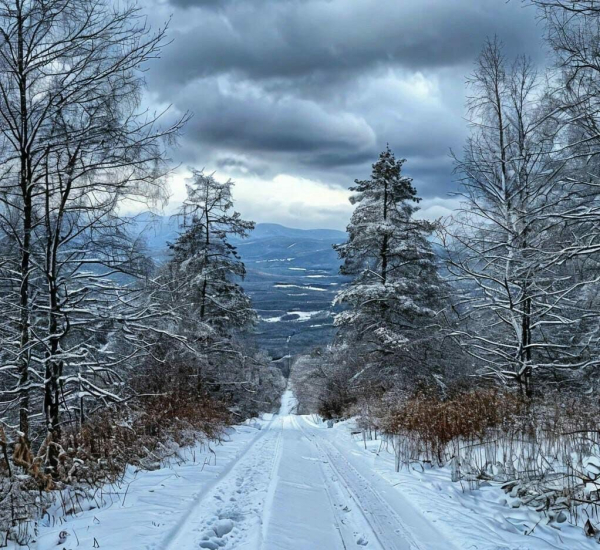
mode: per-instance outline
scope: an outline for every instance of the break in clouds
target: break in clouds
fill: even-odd
[[[465,118],[465,81],[486,38],[496,35],[505,43],[507,56],[527,52],[537,64],[543,64],[542,29],[534,11],[517,2],[456,0],[422,0],[379,2],[372,0],[175,0],[149,3],[154,27],[171,17],[169,35],[172,41],[147,76],[151,101],[159,105],[171,104],[174,112],[193,112],[173,160],[217,171],[218,178],[232,177],[237,183],[235,194],[242,212],[253,219],[274,221],[294,226],[346,227],[350,211],[346,190],[355,178],[366,177],[375,158],[387,143],[401,157],[407,158],[406,173],[412,176],[423,200],[423,216],[434,217],[446,213],[456,204],[447,194],[454,189],[450,150],[460,151],[468,130]],[[174,203],[183,194],[182,173],[173,183]],[[309,222],[301,213],[308,208],[320,214]]]

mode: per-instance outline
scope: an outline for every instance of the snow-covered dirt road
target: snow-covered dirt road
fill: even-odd
[[[252,420],[231,429],[222,443],[180,449],[176,458],[155,471],[142,471],[129,467],[122,482],[89,491],[66,493],[38,524],[37,550],[96,548],[115,550],[361,550],[539,550],[584,549],[598,547],[594,539],[583,537],[580,529],[566,524],[553,527],[543,525],[537,512],[527,509],[515,510],[507,506],[506,495],[499,487],[485,486],[473,491],[450,480],[448,468],[427,468],[421,464],[395,473],[394,456],[381,440],[364,442],[352,436],[354,421],[339,422],[331,430],[319,418],[296,415],[293,394],[286,391],[279,414]],[[65,509],[85,510],[65,515]]]
[[[114,550],[346,550],[363,548],[377,550],[533,550],[590,549],[597,546],[594,539],[584,537],[578,528],[565,524],[555,528],[543,525],[536,511],[507,508],[505,492],[488,484],[473,492],[451,481],[448,468],[411,467],[395,473],[394,457],[380,440],[363,442],[352,437],[353,421],[342,422],[329,429],[319,418],[296,415],[293,394],[285,392],[280,412],[232,428],[222,443],[179,450],[178,457],[155,471],[142,471],[129,467],[122,482],[89,491],[64,494],[38,524],[37,550],[95,548]],[[85,511],[64,514],[74,508]]]
[[[56,511],[41,522],[37,546],[38,550],[89,548],[107,548],[113,550],[198,550],[202,549],[279,550],[344,550],[365,548],[376,550],[416,550],[453,549],[422,515],[401,499],[399,494],[358,455],[355,463],[352,456],[357,447],[350,437],[340,439],[330,430],[294,413],[295,401],[290,391],[285,393],[279,415],[268,416],[261,421],[237,427],[231,433],[230,440],[210,451],[199,449],[192,460],[178,462],[152,472],[130,471],[121,485],[104,488],[104,504],[91,498],[88,511],[65,517]]]
[[[285,392],[280,412],[247,451],[236,460],[215,485],[201,496],[163,541],[163,548],[170,550],[236,548],[252,550],[336,550],[365,547],[378,550],[425,550],[431,548],[441,548],[439,535],[432,536],[432,527],[406,504],[395,499],[395,491],[379,492],[365,476],[360,473],[327,437],[327,431],[320,429],[293,413],[295,403],[291,392]],[[451,544],[444,544],[443,548],[452,548]]]

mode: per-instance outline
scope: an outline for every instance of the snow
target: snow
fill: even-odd
[[[395,471],[394,454],[381,440],[364,442],[360,435],[354,437],[353,448],[349,448],[348,432],[356,431],[352,421],[336,424],[333,430],[326,430],[322,424],[312,418],[313,425],[319,426],[337,448],[343,450],[344,456],[367,475],[373,486],[386,493],[393,488],[405,506],[421,512],[422,516],[432,523],[443,540],[454,541],[459,548],[483,550],[546,550],[550,549],[581,550],[598,548],[597,541],[585,537],[581,528],[566,523],[550,526],[545,524],[543,515],[530,508],[524,507],[516,509],[511,507],[511,498],[496,484],[483,483],[479,489],[471,489],[468,483],[451,482],[451,467],[433,468],[414,463],[410,468],[405,467],[399,472]],[[435,549],[448,547],[435,545],[426,547]]]
[[[61,518],[58,507],[40,522],[38,550],[89,548],[95,547],[122,550],[218,550],[339,550],[365,547],[372,550],[538,550],[555,548],[576,549],[598,548],[594,539],[586,539],[581,530],[562,523],[559,528],[544,525],[536,511],[510,508],[505,493],[491,485],[472,491],[458,483],[451,483],[449,469],[421,468],[418,464],[395,473],[393,456],[379,440],[366,442],[351,433],[356,430],[351,420],[329,427],[317,417],[295,415],[296,402],[290,390],[285,392],[279,414],[265,416],[232,429],[223,443],[210,449],[206,445],[180,452],[185,458],[152,472],[128,470],[122,483],[99,490],[86,511]]]
[[[297,315],[300,317],[295,321],[305,321],[309,320],[313,317],[323,314],[324,312],[320,310],[316,311],[292,311],[288,312],[288,315]]]
[[[76,516],[61,517],[58,509],[53,510],[41,521],[37,549],[42,550],[56,549],[61,532],[67,532],[66,542],[60,546],[61,550],[98,547],[119,550],[164,550],[175,547],[171,544],[178,536],[200,513],[209,494],[231,475],[236,466],[261,448],[274,418],[266,415],[263,420],[256,420],[245,425],[237,426],[222,445],[203,446],[199,445],[185,452],[185,461],[172,463],[154,471],[135,471],[132,467],[128,470],[121,484],[104,486],[96,495],[102,494],[105,504],[100,503],[100,495],[92,504],[93,508]],[[206,518],[205,530],[196,537],[198,542],[213,529],[213,538],[218,538],[215,529],[222,533],[225,527],[221,520],[234,519],[223,516]],[[234,540],[242,532],[236,526],[233,531],[221,538]],[[192,548],[191,541],[184,541],[182,548]]]
[[[330,313],[319,310],[317,311],[288,311],[285,315],[281,316],[273,317],[263,317],[260,319],[264,322],[271,323],[278,322],[282,321],[283,317],[291,315],[296,315],[299,317],[294,319],[283,321],[285,322],[302,322],[307,321],[316,316],[325,314],[328,315]]]
[[[304,290],[308,290],[325,292],[327,290],[326,289],[318,287],[309,286],[303,285],[298,285],[286,283],[277,283],[273,285],[276,288],[296,288]]]

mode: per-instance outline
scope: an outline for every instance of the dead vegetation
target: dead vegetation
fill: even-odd
[[[360,409],[359,424],[366,440],[380,431],[383,443],[395,456],[397,470],[419,463],[428,463],[434,466],[450,466],[453,481],[462,483],[465,490],[478,488],[482,483],[499,483],[507,494],[507,504],[514,508],[529,506],[540,512],[547,523],[566,521],[582,525],[590,536],[598,533],[600,502],[600,431],[597,420],[600,408],[595,402],[566,394],[560,397],[527,399],[507,390],[480,388],[455,392],[443,398],[435,392],[418,392],[407,398],[394,398],[388,395],[378,408],[364,406]]]
[[[107,483],[119,483],[128,465],[143,469],[157,469],[165,460],[178,457],[182,448],[200,441],[218,441],[232,420],[226,404],[214,400],[199,388],[184,384],[171,384],[168,391],[143,395],[121,406],[99,410],[83,423],[66,424],[59,441],[53,441],[48,437],[39,443],[29,442],[16,431],[12,440],[4,429],[0,429],[0,534],[0,548],[11,539],[25,545],[30,542],[35,526],[32,521],[42,516],[57,498],[62,502],[61,507],[64,514],[75,513],[83,509],[76,502],[88,502],[87,497],[72,499],[71,493],[86,495]],[[58,467],[51,472],[45,467],[50,446],[58,455]],[[137,380],[137,390],[148,390],[148,378]]]

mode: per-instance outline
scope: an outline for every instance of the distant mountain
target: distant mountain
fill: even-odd
[[[303,352],[314,346],[327,344],[334,335],[332,302],[336,292],[348,281],[339,274],[340,262],[332,246],[345,241],[347,235],[341,231],[326,229],[307,230],[290,228],[277,224],[265,223],[257,225],[247,239],[231,238],[246,266],[247,276],[241,284],[251,297],[260,318],[256,331],[257,344],[275,357]],[[134,219],[134,231],[143,238],[153,258],[159,262],[168,259],[167,243],[176,240],[180,228],[176,217],[158,217],[142,213]]]
[[[279,224],[269,223],[259,223],[256,227],[252,234],[252,239],[259,239],[275,237],[283,237],[301,239],[311,238],[317,240],[337,240],[346,238],[346,233],[341,231],[328,229],[310,229],[310,230],[290,228]]]

